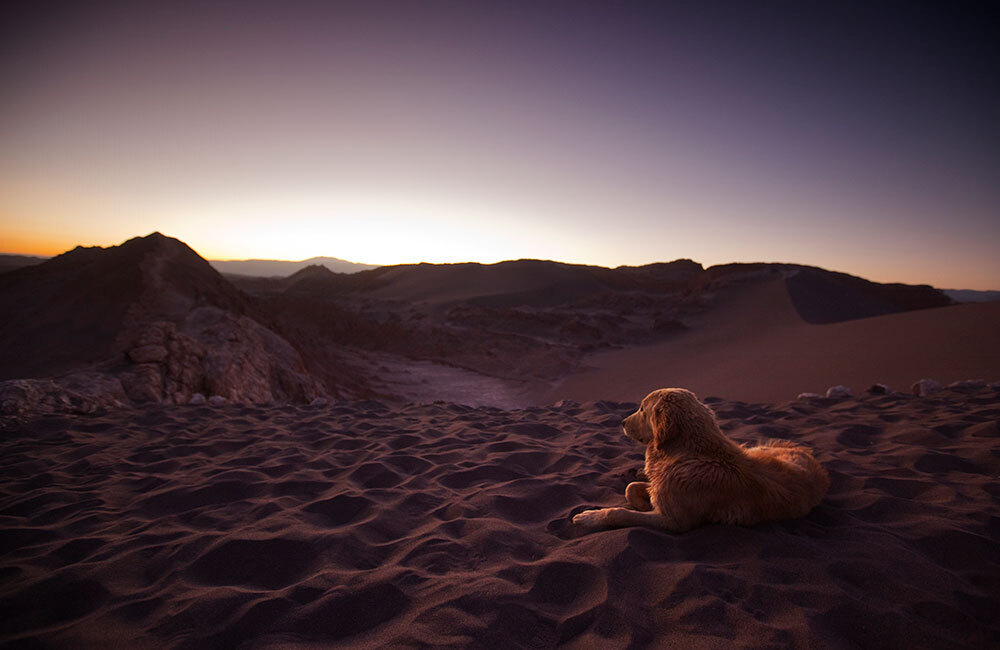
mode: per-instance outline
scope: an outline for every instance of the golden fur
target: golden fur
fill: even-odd
[[[773,440],[751,447],[737,445],[722,433],[710,408],[699,401],[692,392],[678,388],[667,388],[654,391],[644,398],[638,410],[622,422],[626,436],[646,445],[645,470],[649,482],[633,482],[626,487],[626,499],[632,508],[611,508],[583,511],[573,518],[574,523],[590,526],[650,526],[680,532],[711,523],[753,525],[761,522],[802,517],[818,504],[829,487],[828,475],[809,450],[792,442]]]

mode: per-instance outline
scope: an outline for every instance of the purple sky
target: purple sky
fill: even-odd
[[[757,3],[690,3],[698,9],[667,9],[662,2],[371,2],[85,3],[41,7],[0,21],[0,251],[53,254],[77,244],[108,245],[155,230],[181,238],[209,258],[334,256],[369,263],[484,261],[529,257],[614,266],[689,257],[707,264],[735,261],[783,261],[813,264],[875,279],[967,288],[1000,288],[1000,163],[997,10],[971,3],[909,3],[895,10],[843,3],[794,3],[762,10]]]

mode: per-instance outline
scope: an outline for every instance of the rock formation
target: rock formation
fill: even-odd
[[[941,391],[944,387],[937,381],[932,379],[924,378],[914,383],[911,387],[911,394],[918,396],[927,396]]]
[[[837,385],[828,388],[825,394],[826,398],[840,399],[849,398],[853,396],[851,389],[849,387],[842,385]]]
[[[185,405],[197,394],[221,397],[234,402],[310,402],[325,391],[305,370],[299,354],[287,341],[247,316],[238,316],[215,307],[203,306],[191,310],[180,323],[169,321],[153,321],[140,328],[126,354],[132,364],[122,376],[122,384],[127,395],[134,402],[164,401]]]
[[[0,400],[6,413],[27,408],[49,410],[83,409],[155,402],[186,404],[199,394],[234,402],[309,402],[326,393],[325,387],[306,370],[299,352],[286,340],[257,321],[252,302],[184,243],[156,233],[110,248],[79,248],[41,264],[0,276],[0,306],[9,316],[0,330],[0,351],[4,356],[0,379],[13,379],[0,384]]]

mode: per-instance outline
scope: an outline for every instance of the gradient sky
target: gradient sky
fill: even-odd
[[[207,258],[304,258],[323,254],[368,263],[483,261],[529,257],[610,266],[692,258],[707,265],[732,261],[786,261],[817,265],[874,279],[964,288],[1000,289],[1000,137],[998,14],[992,3],[908,3],[892,10],[867,3],[691,3],[697,9],[631,2],[366,2],[77,2],[4,16],[0,40],[0,251],[52,255],[77,245],[109,245],[156,230],[182,239]]]

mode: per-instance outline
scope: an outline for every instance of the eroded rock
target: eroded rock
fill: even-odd
[[[918,396],[927,396],[941,391],[943,388],[941,384],[935,380],[925,378],[914,383],[911,387],[911,394]]]
[[[853,393],[849,387],[842,385],[837,385],[828,388],[825,395],[828,398],[840,399],[853,397]]]
[[[132,362],[138,364],[158,362],[163,361],[167,356],[168,352],[166,348],[161,345],[152,344],[138,347],[129,350],[128,355]]]
[[[30,412],[36,413],[55,412],[90,413],[103,409],[122,407],[127,399],[121,384],[117,378],[103,373],[93,372],[80,372],[66,375],[57,379],[19,379],[0,382],[0,414],[13,415]]]
[[[986,381],[982,379],[968,379],[950,383],[948,386],[949,389],[966,390],[978,390],[986,387]]]
[[[250,318],[209,306],[203,306],[190,311],[179,324],[167,321],[152,322],[136,332],[127,356],[133,363],[123,375],[122,382],[130,399],[136,403],[159,402],[187,404],[198,394],[217,396],[229,402],[260,403],[289,401],[308,403],[323,395],[322,387],[306,370],[298,352],[282,338]]]

